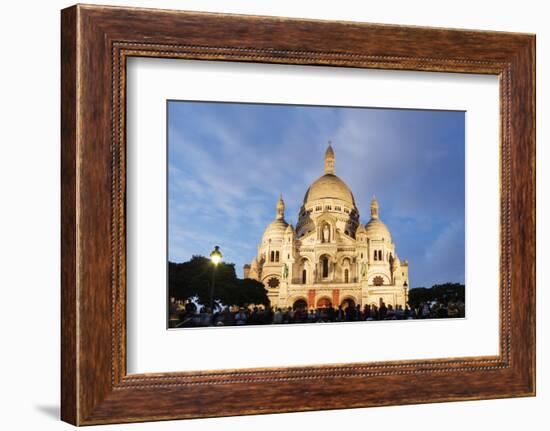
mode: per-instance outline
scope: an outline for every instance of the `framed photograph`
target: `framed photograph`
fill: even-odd
[[[455,111],[229,103],[170,100],[168,104],[168,267],[169,328],[216,327],[275,324],[352,322],[465,317],[465,111]],[[402,239],[401,250],[417,257],[416,288],[410,284],[408,260],[397,255],[396,237]],[[210,253],[207,242],[220,244],[237,264],[223,261],[224,255],[217,244]],[[337,144],[320,144],[323,135],[338,138]],[[360,207],[368,208],[366,223],[362,223]],[[305,176],[311,184],[298,190]],[[341,171],[354,187],[350,187],[339,175]],[[381,215],[398,231],[391,232]],[[266,175],[271,179],[267,184],[261,179]],[[386,212],[379,204],[386,201]],[[336,149],[340,158],[336,165]]]
[[[527,396],[535,395],[535,35],[81,5],[62,10],[62,347],[62,419],[76,425],[99,424]]]

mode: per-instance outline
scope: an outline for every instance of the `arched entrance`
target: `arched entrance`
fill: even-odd
[[[349,307],[354,308],[356,307],[356,304],[354,299],[348,297],[343,300],[341,304],[343,309],[345,310]]]
[[[295,301],[292,306],[293,310],[307,310],[308,306],[307,307],[307,302],[305,299],[301,298]]]
[[[317,308],[327,308],[330,306],[331,302],[329,298],[327,297],[321,297],[317,302]]]

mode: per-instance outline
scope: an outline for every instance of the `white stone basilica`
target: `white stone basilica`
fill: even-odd
[[[335,157],[330,142],[325,154],[324,175],[314,181],[306,192],[296,228],[285,221],[282,195],[277,202],[275,220],[269,224],[264,233],[256,256],[249,265],[244,265],[244,277],[260,281],[265,285],[272,306],[303,308],[327,307],[331,302],[334,307],[352,305],[379,304],[383,301],[394,306],[400,305],[404,308],[408,298],[408,261],[399,261],[389,230],[379,217],[379,205],[374,197],[371,203],[371,219],[366,225],[362,225],[352,192],[343,180],[335,175]]]

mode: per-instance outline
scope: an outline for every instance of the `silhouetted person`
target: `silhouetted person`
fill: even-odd
[[[380,320],[384,320],[386,317],[388,309],[383,301],[381,301],[380,306],[378,310],[379,318]]]
[[[336,316],[336,312],[334,308],[332,303],[329,303],[329,306],[327,310],[327,315],[328,321],[333,322],[334,322]]]

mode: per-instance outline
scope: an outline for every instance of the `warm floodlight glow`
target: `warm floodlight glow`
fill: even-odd
[[[222,259],[222,254],[219,250],[219,246],[215,246],[215,248],[210,255],[211,261],[216,265],[220,263]]]

